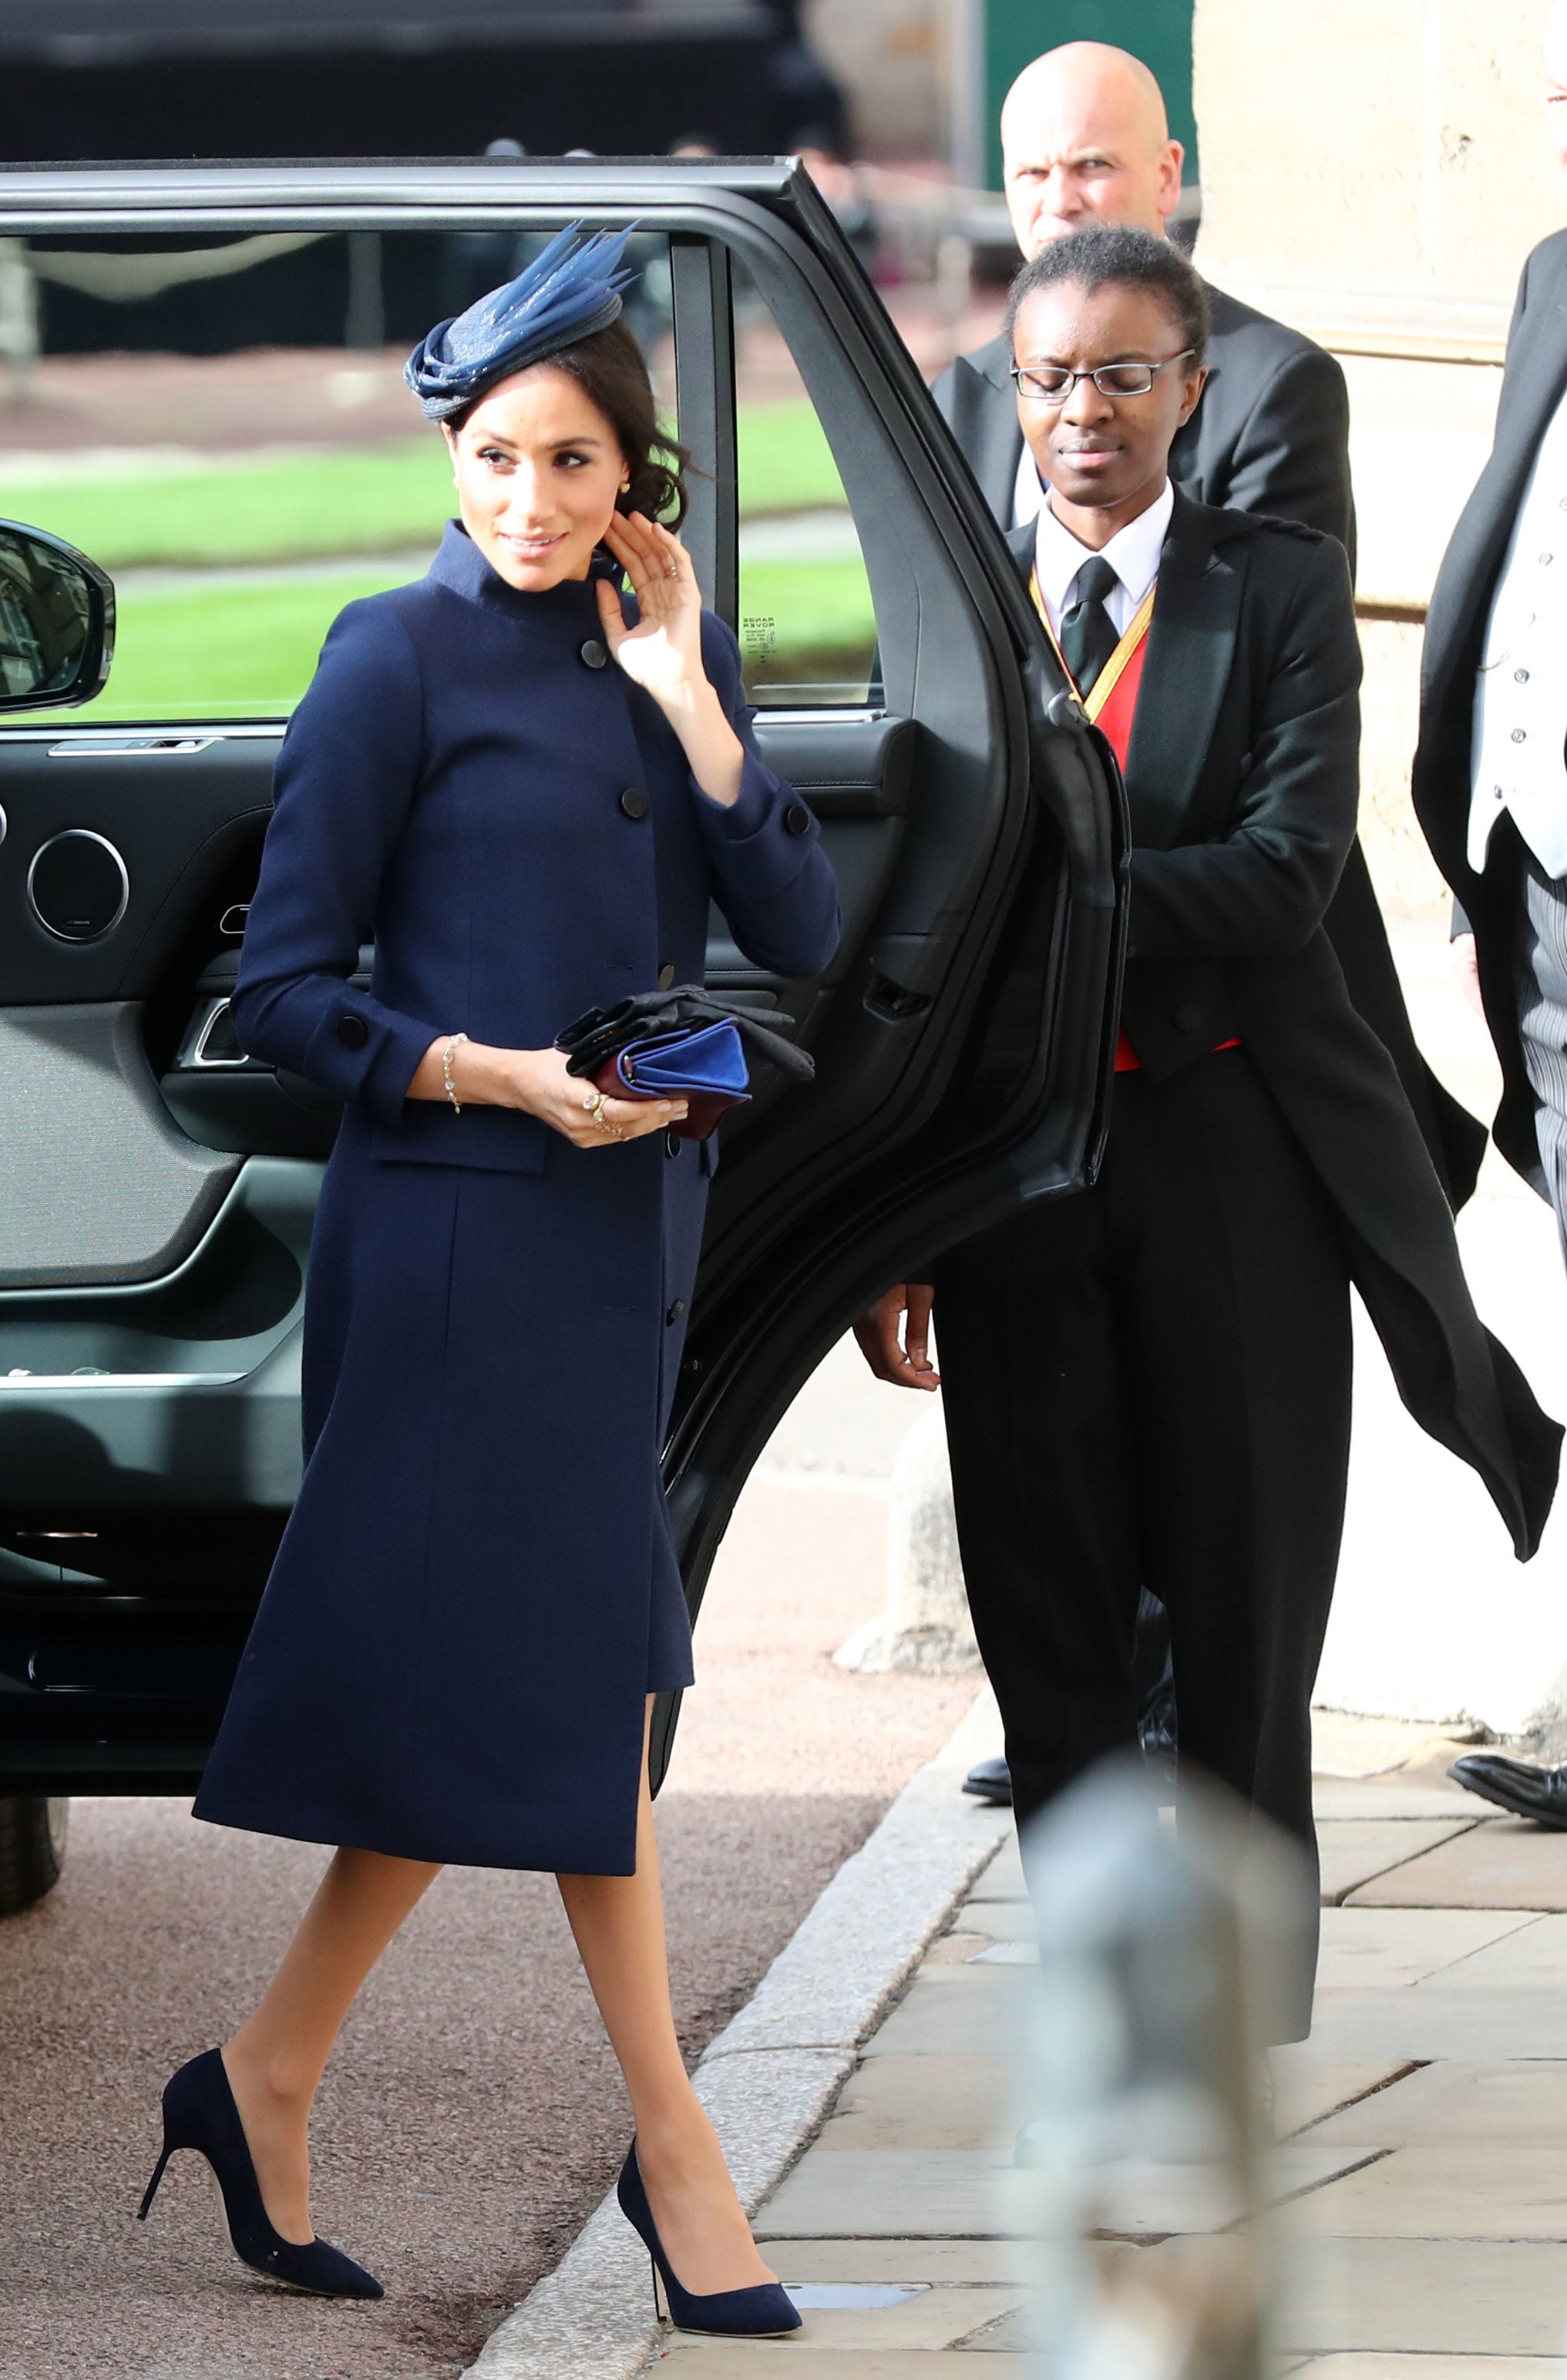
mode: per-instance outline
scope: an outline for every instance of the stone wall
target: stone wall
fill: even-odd
[[[1484,8],[1463,0],[1319,0],[1311,8],[1258,6],[1257,0],[1196,0],[1193,88],[1201,140],[1204,208],[1200,260],[1212,277],[1335,343],[1360,337],[1392,352],[1414,338],[1428,352],[1494,354],[1504,334],[1521,257],[1562,218],[1561,190],[1544,140],[1540,53],[1549,0],[1512,0]]]
[[[808,36],[848,95],[858,153],[875,163],[948,157],[951,140],[949,86],[952,21],[962,0],[809,0],[804,18]]]

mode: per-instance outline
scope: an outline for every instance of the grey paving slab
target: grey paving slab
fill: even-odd
[[[1001,2058],[970,2053],[944,2058],[885,2055],[864,2060],[843,2086],[834,2113],[816,2143],[812,2153],[846,2150],[965,2149],[1009,2145],[1026,2112],[1014,2102],[1014,2086],[1007,2061]]]
[[[900,2054],[936,2056],[972,2053],[982,2046],[1002,2050],[1013,2040],[1032,1976],[1026,1970],[968,1966],[922,1969],[900,2003],[864,2048],[867,2058]]]
[[[1298,2210],[1299,2218],[1314,2230],[1368,2239],[1469,2240],[1567,2241],[1567,2147],[1484,2141],[1408,2146],[1315,2191]]]
[[[1368,1820],[1402,1820],[1452,1816],[1480,1817],[1488,1807],[1456,1785],[1441,1779],[1419,1781],[1395,1777],[1368,1781],[1318,1778],[1313,1784],[1313,1805],[1319,1821],[1361,1818]]]
[[[812,2296],[832,2294],[831,2288],[818,2291],[806,2284],[801,2307],[805,2327],[791,2345],[853,2354],[856,2362],[868,2352],[919,2350],[928,2353],[953,2348],[998,2325],[1023,2304],[1026,2293],[1020,2287],[931,2287],[919,2289],[895,2305],[861,2308],[814,2304]],[[667,2341],[672,2359],[700,2345],[687,2335],[675,2334]]]
[[[1354,1890],[1428,1853],[1475,1823],[1461,1812],[1452,1816],[1408,1819],[1342,1818],[1323,1821],[1318,1829],[1321,1871],[1321,1895],[1324,1905],[1335,1905]],[[1439,1895],[1435,1905],[1445,1905]]]
[[[1567,1914],[1524,1915],[1522,1922],[1490,1944],[1442,1972],[1440,1982],[1454,1989],[1493,1990],[1500,1985],[1567,1984]]]
[[[807,2153],[755,2219],[758,2237],[767,2240],[832,2236],[986,2236],[1027,2239],[1039,2220],[1035,2177],[1013,2168],[1007,2148],[989,2150]],[[1233,2222],[1242,2211],[1212,2169],[1129,2160],[1103,2175],[1095,2211],[1097,2228],[1133,2239],[1209,2229]],[[1375,2150],[1304,2142],[1276,2151],[1270,2168],[1271,2187],[1280,2199],[1316,2191]]]
[[[1305,2043],[1271,2052],[1270,2062],[1274,2091],[1275,2134],[1282,2139],[1374,2095],[1410,2070],[1407,2061],[1322,2058]]]
[[[1353,1897],[1357,1903],[1453,1908],[1507,1908],[1541,1911],[1567,1911],[1567,1835],[1505,1818],[1478,1824],[1404,1864],[1383,1873],[1355,1888]]]
[[[1555,2357],[1512,2357],[1350,2353],[1312,2359],[1294,2369],[1311,2375],[1311,2380],[1562,2380],[1567,2374],[1567,2360]]]
[[[1319,1993],[1310,2045],[1321,2056],[1353,2058],[1384,2058],[1415,2061],[1451,2059],[1477,2064],[1498,2060],[1567,2058],[1567,1990],[1542,1985],[1480,1991],[1454,1989],[1438,1978],[1403,1991]]]
[[[1014,1835],[1005,1840],[994,1858],[977,1878],[967,1897],[973,1901],[1026,1900],[1027,1891]]]
[[[966,1933],[980,1933],[997,1941],[1034,1941],[1038,1935],[1037,1922],[1031,1904],[1026,1900],[982,1901],[970,1898],[960,1912],[957,1923]]]
[[[1401,1987],[1450,1970],[1511,1935],[1529,1930],[1532,1921],[1522,1912],[1465,1909],[1387,1908],[1356,1906],[1326,1908],[1322,1912],[1318,1979],[1319,1988]]]
[[[1464,2064],[1446,2061],[1417,2068],[1385,2090],[1333,2114],[1316,2130],[1314,2138],[1343,2142],[1374,2140],[1389,2147],[1488,2142],[1508,2144],[1567,2143],[1567,2063],[1534,2060],[1511,2063]]]
[[[1333,2350],[1507,2356],[1555,2356],[1561,2350],[1567,2298],[1567,2249],[1554,2243],[1386,2239],[1324,2239],[1306,2244],[1295,2287],[1281,2321],[1280,2344],[1318,2353]],[[1181,2242],[1145,2252],[1163,2256]]]
[[[993,2285],[1013,2284],[1018,2279],[1020,2251],[1015,2243],[994,2240],[843,2239],[781,2241],[769,2253],[784,2284],[863,2282]]]
[[[970,2374],[974,2368],[963,2349],[941,2352],[897,2350],[873,2350],[859,2353],[809,2345],[798,2335],[782,2341],[738,2345],[691,2339],[684,2350],[684,2368],[703,2380],[759,2380],[759,2375],[787,2373],[798,2380],[932,2380],[936,2362],[946,2361],[954,2374],[960,2357]]]

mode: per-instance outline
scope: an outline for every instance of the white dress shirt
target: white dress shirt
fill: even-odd
[[[1173,485],[1167,480],[1158,499],[1111,539],[1099,556],[1114,569],[1118,583],[1105,600],[1105,606],[1118,637],[1123,635],[1157,577],[1162,550],[1173,508]],[[1036,532],[1036,573],[1051,627],[1059,632],[1061,615],[1075,601],[1076,575],[1092,552],[1060,522],[1047,502],[1039,512]],[[1567,564],[1567,538],[1564,534],[1564,567]]]
[[[1014,490],[1013,527],[1021,527],[1036,520],[1043,504],[1045,489],[1030,449],[1026,441],[1022,447]]]
[[[1473,712],[1472,789],[1467,856],[1476,873],[1483,868],[1491,831],[1505,809],[1546,872],[1553,879],[1567,877],[1567,673],[1562,662],[1567,649],[1567,400],[1564,395],[1544,432],[1493,596],[1477,675]]]

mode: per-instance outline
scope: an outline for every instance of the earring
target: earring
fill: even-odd
[[[629,492],[631,483],[628,474],[620,483],[619,492],[623,494]]]

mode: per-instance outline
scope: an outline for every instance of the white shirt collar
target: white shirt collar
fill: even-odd
[[[1124,630],[1155,580],[1173,507],[1174,489],[1169,480],[1154,503],[1113,536],[1100,552],[1116,573],[1119,583],[1108,600],[1106,608],[1119,635]],[[1060,522],[1047,500],[1040,507],[1036,530],[1036,566],[1039,586],[1053,628],[1073,599],[1074,584],[1082,564],[1090,558],[1090,551]]]

